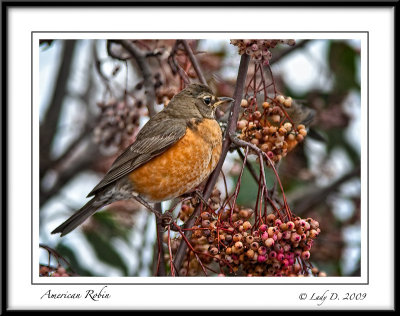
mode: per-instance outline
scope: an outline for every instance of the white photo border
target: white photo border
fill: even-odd
[[[393,57],[394,13],[388,8],[333,8],[309,8],[230,8],[209,8],[183,9],[173,8],[176,12],[163,8],[118,9],[106,10],[90,8],[90,12],[82,8],[44,9],[10,8],[8,44],[9,65],[8,82],[9,134],[12,139],[9,143],[8,159],[9,163],[8,246],[9,253],[7,257],[9,309],[16,309],[186,309],[190,308],[211,309],[283,309],[343,309],[394,308],[394,298],[389,290],[393,290],[394,256],[392,244],[394,234],[393,175],[393,126],[383,126],[380,135],[389,135],[385,140],[369,132],[369,118],[379,114],[381,119],[392,122],[394,108]],[[301,34],[340,34],[340,38],[345,38],[345,34],[359,34],[362,38],[361,58],[362,70],[361,102],[368,107],[362,123],[362,183],[367,182],[362,191],[367,204],[367,219],[362,218],[362,268],[361,277],[341,277],[339,282],[334,282],[335,277],[328,277],[328,283],[314,280],[297,282],[280,277],[279,283],[259,283],[253,277],[250,283],[240,282],[235,278],[215,278],[216,282],[203,282],[195,278],[178,278],[177,282],[171,283],[171,278],[136,278],[134,283],[107,282],[109,278],[71,278],[61,283],[38,280],[35,248],[38,244],[37,214],[38,198],[37,186],[31,195],[37,178],[34,166],[38,166],[38,149],[35,145],[39,122],[34,120],[37,92],[35,76],[37,58],[34,48],[42,34],[54,34],[54,38],[76,38],[80,34],[87,34],[89,39],[105,35],[119,34],[116,38],[131,38],[150,33],[166,34],[168,38],[178,38],[172,34],[180,34],[179,38],[201,38],[197,34],[219,34],[211,29],[217,25],[199,25],[191,31],[174,33],[160,30],[159,26],[152,25],[146,30],[146,14],[156,15],[155,19],[168,15],[169,30],[178,30],[179,22],[185,26],[193,16],[201,17],[208,12],[207,20],[221,12],[235,20],[239,15],[256,17],[240,27],[244,33],[231,31],[238,29],[238,25],[226,20],[220,30],[221,34],[235,34],[236,38],[249,32],[278,35],[283,33],[285,38],[306,38]],[[299,298],[304,293],[343,293],[347,290],[356,293],[368,292],[368,300],[346,302],[342,300],[320,304]],[[67,299],[47,300],[42,296],[50,289],[62,293],[83,292],[92,288],[109,292],[112,298],[96,301]],[[240,284],[240,291],[253,290],[266,292],[269,296],[249,306],[231,296]],[[215,291],[219,300],[204,303],[192,295],[199,291],[195,286],[206,292]],[[386,228],[379,232],[385,242],[384,246],[374,238],[370,238],[370,226],[379,221]],[[31,181],[17,185],[15,179],[33,172]],[[383,156],[390,161],[379,165],[379,172],[370,172],[370,166],[378,165]],[[370,144],[381,145],[379,160],[375,150],[369,151]],[[286,16],[284,28],[277,31],[282,25],[277,17],[282,14]],[[386,250],[386,261],[380,262],[376,255]],[[32,105],[32,110],[18,111],[21,104]],[[301,28],[294,24],[300,21],[292,18],[302,13]],[[21,210],[26,210],[28,205],[32,212],[28,218],[26,212],[21,218]],[[18,131],[21,126],[30,137],[22,137]],[[377,43],[385,56],[378,60]],[[268,15],[267,23],[262,24],[257,18]],[[378,99],[382,103],[380,110],[368,104],[376,104]],[[355,21],[345,19],[356,13]],[[317,24],[326,30],[313,30]],[[21,199],[21,192],[32,198]],[[120,31],[137,27],[134,32]],[[108,30],[104,30],[104,22],[106,17]],[[293,32],[293,29],[310,30]],[[170,19],[175,13],[178,19]],[[341,25],[334,24],[335,18]],[[384,272],[376,271],[379,266]],[[28,92],[32,90],[32,100]],[[81,19],[87,13],[86,20]],[[377,61],[381,69],[376,68]],[[384,218],[375,213],[380,212]]]

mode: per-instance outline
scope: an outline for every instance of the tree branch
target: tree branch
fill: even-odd
[[[46,113],[40,126],[40,179],[46,173],[48,164],[51,160],[50,154],[53,141],[56,134],[63,102],[65,96],[67,91],[68,78],[70,77],[73,54],[76,44],[76,40],[67,40],[63,42],[63,47],[59,57],[60,61],[60,66],[57,77],[55,81],[56,82],[51,99],[50,103],[47,109]]]
[[[161,218],[156,217],[156,230],[157,242],[157,246],[155,246],[155,254],[157,254],[153,257],[157,258],[158,265],[157,263],[156,267],[156,270],[154,274],[155,275],[162,276],[166,276],[166,268],[164,255],[163,240],[163,233],[164,231]],[[159,212],[161,214],[162,212],[161,203],[156,203],[154,206],[155,210]]]
[[[192,64],[200,81],[202,84],[207,85],[207,82],[204,76],[200,66],[195,56],[194,55],[192,50],[190,46],[186,40],[181,40],[181,42],[185,48],[185,49]]]
[[[84,151],[80,153],[78,157],[74,157],[67,162],[65,161],[63,162],[63,166],[60,166],[61,171],[56,170],[57,172],[57,178],[55,183],[51,187],[48,191],[43,190],[41,185],[40,192],[40,207],[42,207],[47,201],[61,190],[64,186],[67,183],[80,172],[89,168],[92,166],[94,157],[99,157],[100,155],[97,144],[93,143],[91,140],[87,140],[88,144]],[[83,146],[81,141],[80,145]]]
[[[156,114],[154,106],[155,106],[156,97],[153,83],[152,82],[152,73],[149,65],[146,59],[146,55],[131,42],[127,40],[114,40],[113,42],[120,44],[123,48],[127,50],[134,58],[142,74],[143,78],[143,84],[145,89],[146,101],[146,105],[148,109],[150,118],[151,117]]]
[[[360,166],[357,167],[345,174],[340,178],[335,181],[331,184],[326,187],[322,188],[318,190],[314,190],[309,194],[303,196],[297,200],[292,203],[295,205],[295,213],[298,215],[304,214],[308,210],[312,208],[325,201],[328,195],[333,192],[337,190],[342,184],[357,176],[360,176]]]
[[[239,156],[243,162],[245,162],[246,166],[248,170],[257,184],[259,182],[257,174],[252,165],[250,161],[246,159],[246,162],[245,160],[245,156],[244,155],[241,151],[240,148],[237,148],[237,153],[238,151]]]
[[[271,66],[272,65],[277,62],[279,61],[288,55],[299,49],[304,48],[307,43],[311,41],[312,40],[304,40],[294,46],[287,49],[283,50],[278,54],[277,55],[273,55],[270,61]]]

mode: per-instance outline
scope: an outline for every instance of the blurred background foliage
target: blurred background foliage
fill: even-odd
[[[49,234],[53,229],[84,204],[86,195],[101,178],[117,155],[134,139],[137,132],[147,120],[149,96],[137,60],[125,56],[106,40],[42,40],[40,46],[40,242],[54,249],[69,262],[68,271],[84,276],[150,276],[154,274],[154,251],[157,246],[155,218],[135,202],[120,202],[112,204],[96,214],[77,230],[63,238]],[[360,276],[360,246],[361,242],[360,219],[361,206],[360,159],[361,147],[360,54],[360,42],[356,40],[298,40],[294,47],[277,46],[272,52],[271,66],[278,89],[283,94],[298,100],[317,112],[309,137],[280,163],[279,174],[293,213],[303,217],[311,217],[320,222],[321,233],[313,247],[311,262],[331,276]],[[189,41],[212,88],[220,95],[232,96],[239,63],[237,48],[229,44],[229,39],[221,40],[195,40]],[[174,72],[169,57],[176,40],[133,40],[134,44],[142,54],[149,67],[156,112],[182,87],[178,76]],[[238,199],[240,205],[254,207],[258,186],[246,168]],[[229,189],[233,190],[242,162],[235,151],[228,155],[223,168]],[[41,248],[40,264],[49,265],[49,254]],[[178,54],[175,59],[184,71],[185,63]],[[273,173],[268,171],[268,187],[273,185]],[[249,160],[258,171],[255,159]],[[168,202],[163,202],[163,210],[169,206]],[[224,192],[224,185],[219,182],[220,190]],[[188,71],[190,79],[196,75]]]

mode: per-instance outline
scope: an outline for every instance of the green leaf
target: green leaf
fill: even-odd
[[[59,243],[56,247],[55,250],[66,259],[70,263],[73,270],[73,271],[70,272],[75,272],[80,276],[93,276],[93,273],[89,270],[88,270],[81,266],[75,255],[74,251],[63,243]]]
[[[101,211],[103,212],[98,212],[93,215],[93,219],[95,220],[97,225],[99,225],[103,235],[108,237],[109,238],[115,237],[124,239],[128,244],[130,244],[129,235],[130,229],[123,227],[115,220],[111,212],[107,211]]]
[[[352,162],[355,166],[360,164],[360,155],[355,149],[347,140],[345,136],[345,130],[343,129],[338,129],[334,128],[336,129],[331,129],[326,131],[327,135],[328,135],[327,140],[328,138],[327,147],[327,153],[329,154],[331,153],[333,149],[337,148],[339,146],[346,151],[346,153]]]
[[[254,207],[257,199],[258,188],[258,184],[253,177],[246,167],[245,167],[243,172],[241,184],[240,189],[237,200],[237,204],[243,206],[250,207]],[[272,187],[274,182],[275,176],[273,172],[270,168],[265,167],[265,171],[267,186],[268,188]],[[255,162],[251,162],[252,166],[256,173],[257,177],[259,176],[259,164]],[[238,180],[238,175],[234,177],[234,183],[236,184]]]
[[[110,243],[110,239],[105,238],[102,234],[98,234],[97,232],[93,231],[87,231],[83,233],[93,248],[98,258],[102,261],[122,271],[125,276],[129,275],[128,274],[128,269],[125,263],[119,254]]]
[[[353,48],[347,43],[343,41],[331,41],[330,44],[328,56],[329,62],[330,67],[335,76],[335,87],[337,91],[343,92],[351,90],[353,88],[360,89],[359,85],[357,81],[357,62],[359,61],[358,56]]]

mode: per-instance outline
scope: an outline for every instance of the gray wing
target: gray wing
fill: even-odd
[[[135,142],[132,144],[115,160],[110,169],[104,177],[88,195],[88,197],[94,195],[105,187],[128,174],[148,161],[164,152],[184,136],[186,132],[186,122],[168,119],[163,119],[162,117],[154,118],[154,120],[149,121],[142,129],[139,133]]]

